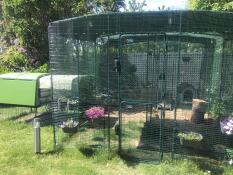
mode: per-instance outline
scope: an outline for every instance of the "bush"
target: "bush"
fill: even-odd
[[[28,58],[15,47],[9,47],[4,53],[0,55],[0,72],[7,72],[14,71],[18,72],[31,70],[30,69]]]
[[[29,52],[29,51],[23,48],[20,48],[16,46],[11,46],[13,47],[9,47],[4,53],[0,55],[0,73],[13,72],[18,72],[27,71],[36,72],[47,73],[49,68],[47,63],[40,65],[40,63],[37,59],[33,59],[32,55]]]
[[[42,65],[37,68],[38,69],[33,70],[33,72],[47,73],[49,70],[48,64],[46,63]]]

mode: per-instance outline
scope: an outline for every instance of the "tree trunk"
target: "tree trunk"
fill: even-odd
[[[204,115],[207,110],[208,106],[208,103],[206,101],[199,99],[193,99],[192,104],[192,110],[191,121],[194,123],[198,124],[204,122]]]

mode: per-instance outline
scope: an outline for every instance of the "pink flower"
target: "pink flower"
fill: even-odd
[[[86,118],[89,120],[93,121],[93,119],[100,118],[104,116],[104,108],[96,106],[95,106],[93,107],[92,107],[85,111]]]

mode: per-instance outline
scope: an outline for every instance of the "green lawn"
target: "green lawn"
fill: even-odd
[[[165,161],[157,165],[155,164],[146,164],[144,163],[134,164],[126,162],[119,158],[117,154],[113,153],[108,154],[107,151],[100,150],[95,152],[92,154],[84,154],[77,148],[65,148],[53,153],[52,128],[48,127],[46,128],[42,128],[42,155],[35,155],[33,152],[33,130],[32,126],[14,121],[4,119],[6,120],[0,120],[0,174],[7,175],[38,175],[66,175],[78,174],[83,175],[107,174],[116,175],[151,175],[149,174],[158,175],[162,174],[167,175],[176,175],[207,174],[211,171],[209,174],[226,174],[233,175],[233,167],[211,160],[213,161],[198,158],[191,160],[175,160]]]

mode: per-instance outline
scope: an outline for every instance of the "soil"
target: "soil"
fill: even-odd
[[[130,121],[146,121],[146,111],[136,111],[135,113],[133,108],[122,113],[122,117],[125,122]],[[176,120],[179,121],[190,121],[191,119],[192,110],[190,109],[182,109],[178,108],[176,111]],[[174,119],[175,110],[166,110],[165,113],[165,119],[172,120]],[[152,118],[160,118],[160,110],[157,110],[152,112]],[[112,117],[117,117],[118,119],[118,111],[112,111],[110,115]],[[206,113],[205,118],[206,119],[208,119],[208,115]],[[149,112],[148,115],[150,115]]]

